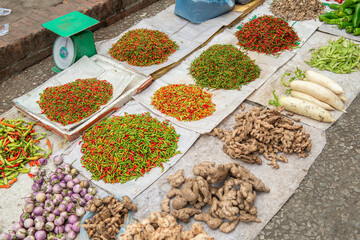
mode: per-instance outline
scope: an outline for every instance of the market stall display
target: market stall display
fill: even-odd
[[[341,38],[321,32],[316,32],[298,51],[296,55],[281,69],[274,74],[264,85],[251,95],[248,99],[264,106],[269,105],[269,100],[274,99],[273,92],[275,90],[275,95],[280,96],[288,94],[287,88],[284,88],[281,78],[283,78],[284,74],[290,74],[284,80],[288,81],[299,68],[306,72],[310,70],[317,72],[333,80],[343,89],[344,93],[336,96],[338,96],[343,102],[345,112],[346,109],[359,93],[360,88],[354,79],[358,79],[360,76],[360,71],[354,71],[348,74],[338,74],[331,71],[320,71],[316,68],[309,68],[309,65],[303,61],[309,61],[312,57],[313,49],[318,49],[324,46],[327,46],[329,41],[335,42]],[[302,122],[314,127],[321,129],[327,129],[333,124],[332,120],[328,122],[323,122],[304,116],[296,114],[292,117],[298,119]],[[332,111],[330,109],[332,117],[336,122],[344,112],[336,110]],[[286,114],[290,114],[290,112],[285,111]],[[343,61],[340,57],[339,61]],[[348,61],[352,61],[349,57]],[[333,61],[337,61],[336,59],[332,59]]]
[[[56,154],[64,156],[64,162],[71,164],[87,179],[91,179],[99,174],[94,168],[95,173],[87,170],[82,163],[82,158],[100,167],[103,174],[99,176],[99,180],[93,180],[92,183],[98,187],[116,196],[129,196],[132,200],[154,182],[178,161],[184,155],[197,139],[200,134],[169,123],[165,119],[154,114],[136,101],[131,101],[104,121],[97,123],[102,127],[112,120],[121,123],[115,119],[129,120],[133,116],[139,116],[139,121],[143,120],[143,130],[137,128],[129,122],[128,129],[132,132],[126,133],[122,132],[120,127],[112,126],[114,135],[106,139],[104,143],[99,140],[105,138],[101,135],[99,139],[92,144],[99,146],[99,150],[88,148],[85,158],[82,148],[85,142],[80,138],[73,142],[67,147]],[[114,138],[116,132],[129,135],[127,139]],[[107,134],[110,130],[102,128],[96,129],[94,124],[92,131],[103,131]],[[116,173],[113,174],[115,158],[116,158],[116,164],[123,167],[117,168]],[[167,136],[174,141],[161,140],[162,135]],[[91,158],[91,151],[93,151],[100,158]],[[144,144],[141,140],[140,134],[146,136],[149,140],[144,139]],[[101,159],[101,153],[102,149],[106,155]],[[117,146],[119,154],[112,151]],[[105,177],[114,180],[107,183]],[[134,153],[126,151],[126,147],[133,151]],[[146,130],[154,134],[146,135]],[[148,167],[148,162],[145,156],[149,158],[150,165]],[[166,132],[154,131],[166,129]],[[112,145],[105,144],[107,141],[111,142]],[[106,156],[114,158],[106,160]],[[128,162],[121,162],[126,158]],[[144,121],[148,118],[150,122]],[[179,138],[175,136],[175,131]],[[129,176],[126,176],[129,170]],[[153,139],[153,143],[149,142]],[[92,138],[89,135],[88,139]],[[165,152],[160,150],[166,150]],[[91,168],[91,164],[88,164]]]
[[[110,59],[98,55],[94,55],[91,59],[85,56],[76,62],[70,67],[59,73],[28,93],[13,100],[16,107],[32,118],[39,122],[40,125],[66,138],[71,141],[80,136],[85,130],[104,117],[117,109],[129,101],[134,94],[143,90],[147,85],[151,83],[151,78],[145,76],[130,70],[115,62]],[[78,111],[76,106],[80,106],[80,103],[94,107],[95,105],[89,101],[85,102],[80,99],[76,102],[72,102],[72,98],[67,97],[72,93],[63,95],[62,93],[58,93],[68,100],[70,105],[77,114],[71,113],[69,115],[75,118],[69,121],[71,122],[76,118],[76,122],[64,125],[58,122],[50,120],[45,114],[37,102],[40,98],[46,88],[52,89],[56,89],[65,84],[74,86],[76,79],[94,79],[105,80],[112,85],[112,96],[106,103],[85,111]],[[59,96],[48,96],[55,101],[53,107],[57,109],[65,106],[57,106],[57,102],[61,102],[65,99],[59,101],[55,99]],[[98,88],[93,94],[87,96],[89,100],[94,96],[99,94]],[[80,95],[84,94],[84,89],[77,89],[73,94],[78,91]],[[54,119],[59,118],[61,119],[61,115],[54,114],[54,110],[52,110]],[[48,105],[44,103],[46,108],[50,108],[50,104]],[[101,97],[108,95],[110,93],[104,93]]]
[[[172,237],[183,240],[212,239],[252,239],[260,231],[293,193],[326,143],[324,130],[339,118],[359,92],[360,88],[354,79],[358,79],[360,66],[359,46],[351,41],[317,32],[302,46],[294,24],[275,17],[262,14],[240,26],[238,31],[225,30],[191,56],[139,95],[122,107],[134,95],[147,87],[151,80],[123,66],[125,62],[141,72],[154,73],[174,64],[191,54],[216,27],[206,31],[194,31],[179,37],[190,26],[182,19],[175,18],[163,24],[168,31],[161,31],[161,22],[145,21],[117,38],[110,50],[109,42],[101,46],[120,63],[99,55],[81,59],[48,82],[18,100],[17,104],[30,110],[25,112],[34,117],[46,115],[49,126],[72,133],[71,140],[85,133],[62,150],[51,161],[57,165],[66,164],[49,173],[35,166],[30,170],[23,165],[46,164],[51,145],[48,140],[49,152],[35,144],[45,137],[36,138],[35,123],[27,123],[19,119],[0,121],[0,188],[8,188],[16,181],[18,173],[31,171],[29,176],[34,175],[33,193],[27,197],[24,212],[12,231],[0,234],[0,239],[75,239],[80,229],[79,222],[84,214],[86,205],[91,214],[82,226],[89,238],[104,239],[146,239]],[[306,5],[300,4],[287,8],[287,2],[277,0],[271,7],[290,19],[298,16],[300,21],[318,15],[323,9],[316,0]],[[249,99],[266,106],[271,96],[276,98],[270,103],[283,105],[272,110],[246,103],[239,106],[251,94]],[[340,9],[336,13],[346,12],[346,24],[357,21],[350,13],[353,9]],[[97,189],[116,195],[94,200]],[[300,34],[312,34],[306,24],[300,25]],[[329,72],[319,72],[304,67],[305,61],[310,65]],[[284,115],[284,108],[295,113],[291,118]],[[89,180],[79,180],[79,171],[84,179],[91,179],[95,187],[90,187]],[[251,52],[244,53],[235,45],[237,40],[242,48]],[[133,213],[138,222],[128,225]],[[183,222],[188,231],[182,231],[183,226],[176,223],[177,219]],[[272,168],[258,166],[265,160]],[[203,37],[193,39],[189,36],[204,33]],[[290,96],[277,97],[276,90]],[[284,71],[296,72],[295,78]],[[208,26],[206,22],[192,30]],[[322,121],[315,123],[307,116]],[[166,10],[162,16],[174,14]],[[289,77],[290,81],[285,83],[283,76]],[[243,163],[235,163],[233,159],[240,159]],[[11,192],[13,188],[0,190]],[[105,117],[115,110],[113,116]],[[196,221],[205,222],[204,227]],[[193,176],[185,177],[184,172]],[[328,45],[320,46],[330,40]]]

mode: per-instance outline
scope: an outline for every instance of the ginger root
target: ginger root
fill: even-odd
[[[121,202],[116,198],[112,195],[101,199],[95,199],[87,206],[87,210],[89,210],[93,213],[97,212],[92,219],[85,220],[84,224],[82,224],[83,227],[87,232],[90,239],[116,239],[116,234],[118,234],[122,225],[124,224],[126,220],[128,215],[128,211],[137,211],[136,205],[131,201],[129,197],[125,196],[123,197],[123,201]]]
[[[216,218],[212,217],[209,213],[205,213],[203,212],[199,214],[196,214],[194,217],[195,220],[207,222],[205,223],[212,229],[217,229],[223,222],[224,221],[220,218]]]
[[[176,188],[180,186],[184,183],[185,179],[183,175],[184,170],[182,169],[180,170],[179,170],[174,174],[168,177],[167,179],[170,184],[173,188]]]
[[[190,231],[182,231],[182,225],[179,225],[176,220],[173,216],[167,213],[163,212],[153,212],[145,219],[143,219],[140,223],[136,222],[132,224],[128,225],[124,233],[119,236],[118,240],[165,240],[169,239],[174,240],[214,240],[214,238],[209,236],[204,230],[204,228],[198,223],[193,224]]]
[[[162,211],[166,213],[170,212],[170,204],[172,207],[171,215],[175,218],[187,223],[193,215],[195,220],[204,222],[212,229],[218,229],[222,232],[228,233],[234,230],[239,221],[248,222],[261,222],[257,217],[257,209],[254,204],[256,196],[256,191],[261,192],[268,192],[270,191],[261,180],[256,177],[248,170],[236,163],[222,164],[215,166],[215,163],[206,161],[194,166],[193,172],[197,177],[189,178],[182,180],[182,185],[169,191],[166,198],[162,201]],[[200,209],[206,205],[210,206],[209,213],[203,212]],[[178,171],[175,175],[181,174],[183,177],[183,171]],[[219,183],[223,184],[219,188]],[[211,184],[217,184],[216,187]],[[173,199],[171,204],[169,202]]]
[[[277,170],[280,167],[278,161],[285,162],[289,161],[285,155],[277,155],[281,152],[288,154],[296,153],[299,157],[303,158],[307,157],[312,146],[311,140],[309,134],[306,134],[302,125],[295,125],[293,120],[291,120],[282,115],[283,108],[270,109],[258,107],[254,107],[247,112],[243,112],[240,114],[236,114],[235,118],[237,122],[233,131],[224,130],[220,128],[215,128],[209,135],[217,137],[224,143],[223,149],[231,158],[241,160],[250,163],[262,164],[262,161],[256,153],[261,154],[269,161],[268,165],[270,165]]]

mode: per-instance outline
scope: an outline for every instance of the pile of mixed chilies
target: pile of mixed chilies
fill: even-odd
[[[40,97],[38,103],[43,113],[52,121],[58,122],[65,126],[67,125],[76,123],[89,116],[99,110],[101,106],[107,103],[112,98],[113,92],[113,86],[105,80],[99,80],[95,78],[89,79],[78,79],[72,82],[59,86],[49,87],[44,90]]]
[[[48,139],[47,142],[50,149],[49,153],[44,149],[35,144],[45,137],[42,133],[40,137],[34,138],[38,135],[33,128],[35,123],[28,123],[20,119],[15,119],[11,120],[2,118],[0,121],[0,188],[9,188],[13,183],[17,181],[17,178],[20,173],[29,173],[29,176],[33,177],[29,169],[24,166],[29,162],[29,166],[40,165],[38,160],[46,158],[51,154],[51,145]]]
[[[151,103],[156,109],[165,114],[173,117],[180,121],[194,121],[199,120],[208,116],[212,114],[215,110],[215,104],[213,104],[211,100],[212,94],[206,92],[202,90],[202,88],[195,85],[175,84],[170,84],[170,85],[162,87],[155,92]]]
[[[151,117],[148,112],[143,114],[125,114],[125,116],[116,116],[104,120],[98,123],[86,131],[83,136],[81,150],[83,154],[81,162],[86,169],[91,173],[94,180],[102,180],[106,183],[124,183],[133,179],[136,179],[157,166],[163,168],[163,163],[168,161],[170,157],[174,156],[177,152],[177,144],[179,137],[174,128],[167,121],[161,122],[155,118]]]

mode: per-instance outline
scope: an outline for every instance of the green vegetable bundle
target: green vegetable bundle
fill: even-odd
[[[320,15],[319,20],[332,25],[337,25],[339,29],[345,29],[346,33],[351,33],[356,36],[360,35],[360,0],[346,0],[342,5],[336,4],[329,4],[329,7],[336,10]]]
[[[329,41],[328,45],[323,46],[312,52],[312,57],[310,61],[304,61],[313,67],[316,67],[321,70],[326,70],[331,71],[335,73],[341,74],[345,74],[360,70],[360,46],[352,41],[348,40],[344,38],[340,38],[335,41]]]

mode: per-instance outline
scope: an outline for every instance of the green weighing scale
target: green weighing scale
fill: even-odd
[[[99,21],[76,11],[70,13],[46,23],[42,24],[43,27],[59,35],[55,41],[53,47],[53,58],[56,66],[51,69],[55,72],[58,73],[70,66],[82,57],[86,55],[86,56],[90,57],[96,54],[96,50],[95,46],[94,39],[92,32],[86,29],[99,23]]]

